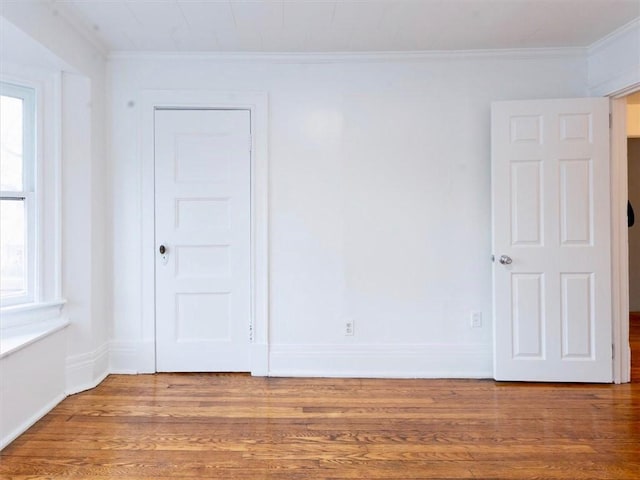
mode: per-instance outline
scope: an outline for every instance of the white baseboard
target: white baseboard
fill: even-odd
[[[138,347],[141,342],[123,341],[112,341],[110,344],[110,372],[117,374],[135,374],[139,373],[138,363]]]
[[[109,373],[109,344],[105,343],[95,350],[81,354],[68,357],[66,363],[66,391],[67,395],[78,393],[95,387],[104,380]]]
[[[139,349],[137,357],[137,361],[138,373],[156,373],[155,340],[151,339],[149,340],[144,340],[138,343],[138,347]]]
[[[269,372],[269,346],[266,344],[251,344],[251,374],[254,376],[268,376]]]
[[[120,374],[155,373],[155,345],[153,341],[132,342],[130,341],[112,341],[110,345],[110,365],[109,369],[110,373]],[[268,376],[268,346],[265,344],[253,344],[251,347],[251,373],[255,376]]]
[[[26,420],[22,422],[19,426],[8,433],[3,433],[0,439],[0,451],[8,445],[27,430],[59,404],[67,396],[64,394],[60,394],[53,399]]]
[[[491,345],[424,344],[420,345],[280,345],[253,344],[251,350],[251,373],[255,376],[331,377],[408,378],[493,378],[493,355]],[[114,341],[110,345],[110,373],[124,374],[155,373],[154,343],[149,342]]]
[[[458,345],[435,344],[431,345],[274,345],[270,347],[269,376],[349,377],[362,378],[493,378],[492,349],[491,345]]]
[[[110,373],[121,374],[155,373],[155,343],[152,341],[138,341],[140,342],[116,340],[110,343]]]

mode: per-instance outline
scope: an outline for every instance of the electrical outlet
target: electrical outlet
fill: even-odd
[[[354,324],[353,319],[346,319],[344,325],[344,335],[347,336],[353,336],[354,334]]]
[[[474,328],[481,328],[482,326],[482,313],[480,312],[472,312],[471,317],[471,327]]]

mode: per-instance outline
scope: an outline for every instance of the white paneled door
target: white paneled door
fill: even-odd
[[[157,109],[155,113],[154,143],[155,151],[156,333],[156,367],[158,371],[250,371],[250,173],[251,169],[250,112],[246,110],[197,110]]]
[[[492,105],[492,181],[494,312],[494,373],[497,380],[601,382],[612,382],[609,147],[608,100],[601,98],[498,102]]]

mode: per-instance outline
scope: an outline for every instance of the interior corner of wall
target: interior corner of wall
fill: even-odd
[[[66,391],[67,395],[78,393],[95,387],[103,381],[109,373],[109,348],[108,343],[104,343],[99,347],[91,351],[67,357],[66,368]]]

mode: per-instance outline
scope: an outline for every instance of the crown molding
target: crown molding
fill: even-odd
[[[582,47],[567,47],[565,48],[542,48],[478,50],[428,51],[402,52],[315,52],[303,53],[285,52],[281,53],[261,52],[161,52],[139,51],[113,51],[108,56],[109,60],[198,60],[222,62],[309,63],[318,64],[337,63],[409,62],[431,60],[448,60],[486,58],[506,58],[510,59],[519,58],[579,57],[587,55],[587,49]]]
[[[616,42],[619,38],[636,29],[638,30],[640,37],[640,17],[637,18],[622,26],[588,46],[587,49],[588,54],[591,55],[595,51],[607,46],[608,44]]]

